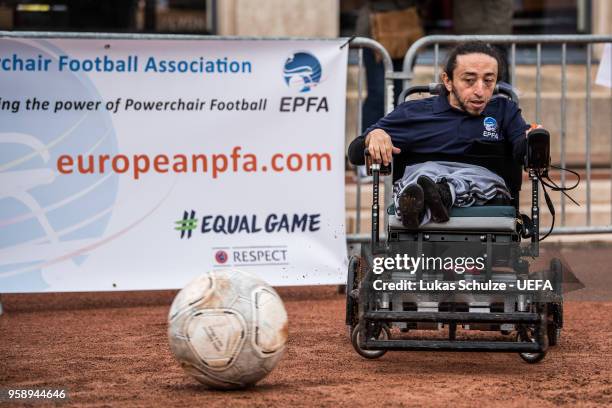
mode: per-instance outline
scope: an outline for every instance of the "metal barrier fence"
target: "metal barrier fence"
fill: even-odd
[[[536,55],[535,62],[535,121],[540,123],[542,111],[542,46],[550,44],[559,45],[561,65],[560,128],[560,166],[566,168],[567,160],[567,48],[568,44],[585,46],[585,64],[586,69],[585,82],[585,132],[586,218],[584,226],[566,226],[566,199],[562,194],[561,199],[560,227],[554,229],[553,234],[608,233],[612,232],[612,205],[610,207],[611,222],[605,226],[591,226],[592,200],[591,184],[592,180],[592,163],[591,158],[592,142],[591,138],[592,124],[592,85],[591,76],[593,44],[612,43],[612,35],[530,35],[526,36],[506,35],[486,35],[458,36],[437,35],[424,37],[415,42],[407,52],[403,62],[403,72],[393,72],[391,61],[385,61],[385,112],[389,112],[389,100],[393,94],[393,80],[400,79],[404,81],[404,89],[415,79],[415,69],[418,54],[424,50],[433,47],[433,61],[432,68],[434,78],[438,78],[440,61],[441,45],[453,45],[467,41],[478,41],[510,47],[509,58],[510,82],[516,84],[517,46],[534,46]],[[360,219],[360,202],[357,201],[357,226],[356,233],[347,236],[348,243],[368,242],[368,234],[361,234],[359,229]],[[352,42],[351,47],[360,49],[365,47],[378,49],[381,45],[370,40],[358,38]],[[390,204],[390,181],[387,180],[385,191],[385,204]],[[610,147],[610,171],[612,174],[612,123],[609,129]],[[359,111],[361,111],[362,92],[360,82],[358,88]],[[565,172],[561,172],[561,185],[566,186]],[[358,117],[357,134],[361,134],[361,117]],[[362,61],[360,52],[359,65],[359,76],[362,68]],[[612,204],[612,181],[611,177],[610,203]],[[612,121],[612,109],[607,119]],[[358,196],[360,195],[360,185],[358,180]],[[612,108],[612,89],[610,103]]]
[[[424,37],[415,42],[407,52],[404,59],[402,72],[394,72],[392,61],[388,53],[380,43],[368,38],[359,37],[351,39],[350,48],[358,50],[358,99],[356,136],[361,134],[361,109],[363,101],[363,85],[361,80],[363,67],[363,49],[367,48],[380,55],[384,68],[384,110],[386,114],[394,108],[394,80],[403,80],[406,87],[414,78],[414,68],[418,53],[432,45],[434,49],[433,72],[435,78],[439,75],[440,45],[452,45],[460,42],[475,40],[510,46],[510,82],[514,83],[516,75],[516,45],[532,45],[536,47],[536,121],[539,121],[541,113],[541,90],[542,44],[558,44],[561,48],[561,166],[566,166],[566,157],[567,119],[566,115],[567,93],[567,44],[586,44],[586,60],[587,74],[585,79],[586,89],[586,169],[586,225],[582,227],[564,227],[566,199],[561,197],[561,227],[555,229],[552,234],[593,233],[612,233],[612,225],[604,226],[591,226],[591,110],[591,81],[592,45],[599,43],[612,43],[612,35],[543,35],[521,36],[510,35],[506,36],[450,36],[438,35]],[[213,36],[191,35],[86,33],[25,32],[2,32],[0,37],[20,37],[26,35],[31,38],[45,38],[49,37],[68,38],[124,39],[180,39],[197,40],[221,38]],[[369,242],[370,234],[360,232],[361,216],[361,179],[357,176],[356,233],[347,235],[347,243]],[[391,179],[386,177],[384,200],[386,204],[391,203]],[[561,172],[561,183],[565,186],[565,174]],[[260,38],[227,38],[223,39],[262,39]],[[612,147],[610,169],[612,173]],[[610,200],[612,204],[612,187]],[[385,219],[385,231],[387,226]],[[612,137],[612,127],[610,131]]]
[[[510,46],[510,82],[515,85],[516,77],[516,45],[531,45],[536,47],[536,93],[535,122],[540,123],[542,107],[542,45],[547,44],[559,45],[561,54],[561,87],[560,110],[561,127],[560,131],[561,151],[560,163],[561,167],[566,167],[567,121],[567,44],[582,45],[586,46],[585,61],[586,70],[585,81],[585,95],[586,99],[585,108],[586,119],[585,124],[585,140],[586,202],[586,215],[585,226],[579,227],[566,227],[566,201],[565,196],[561,195],[561,227],[555,229],[552,234],[593,233],[612,232],[612,220],[608,226],[591,226],[592,198],[591,194],[592,166],[591,156],[592,146],[591,140],[592,120],[592,85],[591,81],[592,51],[593,44],[602,43],[612,43],[612,35],[536,35],[518,36],[492,35],[486,36],[430,36],[419,39],[410,48],[405,56],[403,66],[407,85],[414,77],[414,65],[418,52],[430,46],[434,46],[434,59],[433,63],[434,77],[438,75],[440,44],[453,45],[462,42],[476,40],[494,44]],[[561,184],[565,186],[565,172],[561,172]],[[612,173],[612,148],[611,150],[610,170]],[[612,126],[609,135],[612,140]],[[609,201],[612,201],[612,189]],[[612,219],[612,205],[610,215]]]
[[[350,40],[350,48],[357,49],[358,53],[357,92],[358,101],[357,108],[355,136],[361,135],[363,131],[362,126],[363,88],[363,49],[368,49],[379,55],[383,64],[384,70],[384,80],[383,101],[385,114],[391,112],[394,107],[394,83],[395,75],[392,60],[389,54],[381,44],[374,40],[362,37],[358,37]],[[347,235],[347,243],[349,247],[353,244],[369,242],[371,238],[370,232],[361,233],[361,205],[362,179],[359,175],[356,168],[356,206],[355,233]],[[391,180],[387,177],[385,181],[384,197],[385,207],[391,202]],[[384,231],[386,231],[388,225],[388,221],[384,216]]]

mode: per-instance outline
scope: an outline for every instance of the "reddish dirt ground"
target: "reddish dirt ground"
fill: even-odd
[[[282,288],[278,291],[285,301],[290,321],[289,343],[285,355],[275,370],[255,387],[248,390],[225,392],[209,390],[185,374],[175,361],[169,349],[166,334],[167,311],[176,291],[146,292],[18,295],[2,295],[6,313],[0,317],[0,388],[68,388],[70,405],[155,406],[345,406],[476,406],[603,406],[612,406],[612,304],[609,282],[609,266],[612,253],[608,247],[564,253],[566,259],[589,259],[575,274],[588,283],[586,288],[568,295],[565,305],[566,326],[559,346],[552,349],[542,363],[534,365],[525,364],[517,354],[473,353],[389,352],[379,360],[365,361],[355,353],[347,338],[344,323],[344,297],[333,287]]]

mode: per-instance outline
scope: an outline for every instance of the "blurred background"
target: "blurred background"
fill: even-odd
[[[371,35],[370,30],[360,26],[366,8],[383,10],[387,7],[414,7],[418,12],[419,35],[448,34],[566,34],[570,35],[589,34],[611,35],[612,31],[612,1],[604,0],[250,0],[0,0],[0,30],[189,34],[231,36],[276,37],[323,37],[327,38]],[[603,44],[594,44],[590,54],[585,44],[567,46],[566,90],[563,109],[560,104],[562,92],[560,44],[542,45],[539,66],[535,46],[516,46],[516,66],[512,84],[518,91],[523,114],[527,121],[538,120],[551,130],[553,136],[552,153],[555,164],[560,162],[560,134],[565,134],[565,163],[591,180],[587,191],[585,181],[575,193],[581,202],[588,202],[588,212],[582,207],[569,206],[561,218],[561,226],[612,226],[611,150],[612,126],[612,90],[594,82],[603,49]],[[382,69],[378,71],[377,83],[367,74],[368,55],[352,48],[349,57],[345,140],[347,144],[372,122],[382,115],[382,91],[377,97],[374,92],[382,89]],[[356,187],[354,183],[360,178],[347,164],[347,232],[363,232],[369,229],[368,193],[371,186]],[[420,50],[413,71],[413,83],[424,84],[437,81],[433,46]],[[438,62],[442,63],[447,46],[441,46]],[[395,71],[401,69],[401,59],[395,58]],[[379,109],[373,115],[368,103]],[[566,121],[563,132],[560,125],[562,119]]]
[[[187,33],[228,35],[269,36],[319,36],[323,37],[348,36],[354,33],[359,9],[365,4],[363,0],[121,0],[2,0],[0,4],[0,30],[38,30],[63,31]],[[609,34],[612,21],[612,6],[608,0],[511,0],[513,11],[511,22],[512,34]],[[426,35],[433,34],[453,34],[457,22],[453,7],[465,0],[426,0],[418,2]]]

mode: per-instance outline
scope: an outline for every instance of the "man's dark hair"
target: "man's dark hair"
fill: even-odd
[[[503,73],[505,69],[505,64],[500,53],[497,48],[483,42],[477,41],[473,41],[471,42],[461,43],[454,47],[448,54],[444,70],[451,81],[453,78],[453,72],[457,64],[457,57],[460,55],[479,53],[490,56],[496,60],[498,66],[497,81],[504,77]]]

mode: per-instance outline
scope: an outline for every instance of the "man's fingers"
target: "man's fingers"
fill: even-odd
[[[375,145],[374,147],[373,156],[372,154],[373,162],[375,163],[379,163],[380,161],[380,149],[378,145]]]
[[[379,150],[378,163],[382,163],[386,165],[387,164],[386,153],[386,149],[384,144],[383,144],[379,146]]]
[[[390,161],[390,152],[388,148],[387,144],[382,144],[381,147],[381,158],[384,165],[388,165],[388,164]]]
[[[374,163],[380,163],[381,161],[381,157],[380,148],[381,147],[376,144],[371,144],[370,147],[370,154]]]
[[[385,165],[388,165],[393,159],[393,154],[397,154],[401,152],[402,151],[398,148],[394,147],[390,141],[386,141],[388,142],[384,144],[384,152],[383,161]]]
[[[369,147],[368,145],[368,150],[371,158],[375,163],[376,161],[376,152],[375,145],[372,143],[370,143]]]
[[[373,161],[377,163],[382,163],[387,166],[392,160],[392,155],[400,152],[400,149],[395,148],[392,144],[389,136],[384,132],[379,132],[373,131],[367,136],[369,137],[368,150]]]

